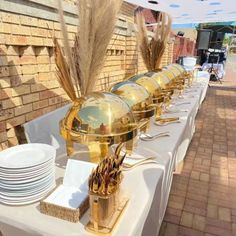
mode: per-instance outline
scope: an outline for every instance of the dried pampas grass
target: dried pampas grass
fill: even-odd
[[[73,84],[71,77],[69,65],[67,63],[64,56],[63,55],[62,50],[56,38],[54,38],[54,44],[55,60],[57,68],[56,73],[58,80],[60,84],[67,94],[72,101],[74,101],[76,98],[76,94],[74,89]]]
[[[84,96],[93,91],[99,74],[105,61],[107,48],[112,37],[116,21],[116,17],[120,9],[123,0],[78,0],[78,14],[79,22],[78,33],[76,34],[73,52],[70,50],[66,25],[64,21],[63,12],[61,2],[61,0],[58,0],[59,14],[60,16],[61,28],[63,36],[65,57],[59,53],[56,54],[56,59],[58,70],[59,81],[64,89],[70,97],[75,97],[71,94],[68,94],[68,90],[73,87],[73,83],[79,88],[80,92],[79,96]],[[56,50],[61,52],[60,47],[56,40],[54,40]],[[68,74],[64,72],[69,68]],[[67,80],[67,82],[62,82],[63,80]],[[58,67],[63,66],[63,69]],[[72,79],[68,77],[70,75]]]
[[[62,35],[63,37],[64,50],[66,58],[68,62],[70,70],[70,73],[73,78],[73,80],[77,89],[78,96],[79,95],[80,95],[78,83],[79,79],[77,76],[75,65],[73,61],[73,59],[71,49],[69,44],[69,40],[68,35],[66,23],[65,23],[63,11],[62,4],[61,0],[58,0],[59,20],[60,19]],[[58,45],[59,47],[59,44]],[[71,81],[72,83],[72,80]]]
[[[116,19],[117,14],[121,6],[122,0],[78,0],[79,12],[79,29],[77,37],[78,45],[78,51],[75,50],[76,54],[76,60],[79,66],[79,75],[81,80],[84,84],[84,89],[83,94],[87,94],[93,91],[93,89],[96,83],[97,77],[104,63],[106,52],[114,30]]]
[[[146,28],[144,16],[140,13],[138,13],[136,18],[137,20],[137,24],[138,30],[137,35],[139,46],[141,53],[143,59],[148,71],[158,71],[160,68],[161,61],[171,29],[171,22],[172,24],[171,18],[168,14],[164,13],[160,13],[157,20],[157,26],[151,39],[152,40],[149,40],[147,28]]]

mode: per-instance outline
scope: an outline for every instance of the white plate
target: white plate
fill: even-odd
[[[55,165],[55,161],[53,160],[51,160],[47,162],[40,165],[34,166],[34,167],[18,169],[6,169],[0,168],[0,176],[6,177],[11,176],[9,177],[20,176],[31,175],[36,172],[40,171],[50,166],[54,166]]]
[[[6,196],[4,197],[15,197],[15,198],[19,197],[23,197],[32,196],[39,193],[40,192],[44,191],[44,190],[49,187],[47,186],[54,184],[55,182],[53,179],[52,181],[48,183],[48,184],[44,186],[40,186],[39,188],[35,189],[31,189],[23,191],[15,191],[5,192],[5,191],[0,193],[0,197],[4,198],[2,197]]]
[[[45,144],[37,144],[33,143],[35,144],[24,144],[9,148],[0,152],[0,167],[5,168],[13,169],[26,168],[33,167],[39,165],[48,161],[55,158],[56,154],[56,152],[55,148],[49,145]]]
[[[30,171],[34,171],[39,169],[44,168],[44,167],[54,163],[55,165],[55,159],[51,159],[41,164],[36,165],[31,167],[25,168],[8,168],[0,167],[0,174],[3,173],[10,174],[15,173],[13,174],[22,173],[26,173]]]
[[[0,185],[0,189],[7,190],[15,190],[15,191],[23,189],[27,189],[38,188],[36,187],[41,186],[46,184],[53,178],[55,178],[55,173],[53,173],[55,172],[51,173],[47,176],[35,182],[31,182],[22,184],[15,184],[13,185],[9,184],[5,184],[1,183]]]
[[[55,181],[53,179],[50,183],[49,181],[48,184],[37,189],[33,189],[33,191],[19,192],[4,192],[0,193],[0,199],[7,200],[13,200],[17,201],[26,199],[31,198],[40,194],[41,193],[45,192],[50,186],[54,186],[55,185]]]
[[[55,169],[54,165],[48,165],[50,166],[46,166],[42,169],[30,172],[23,173],[11,174],[5,174],[1,173],[0,176],[0,184],[3,179],[3,181],[6,180],[22,180],[35,177],[41,175],[42,175],[47,172],[51,171]]]
[[[3,180],[1,178],[0,183],[1,184],[8,184],[15,185],[27,183],[36,182],[41,179],[46,177],[47,176],[54,171],[52,170],[54,169],[50,169],[45,172],[37,176],[34,176],[21,179],[11,180],[13,179]]]
[[[34,195],[33,197],[22,200],[5,200],[1,198],[0,199],[0,203],[2,203],[8,205],[25,205],[30,204],[36,202],[40,200],[46,196],[50,190],[51,190],[56,186],[54,185],[50,186],[49,185],[48,189],[47,189],[43,192],[37,195]]]

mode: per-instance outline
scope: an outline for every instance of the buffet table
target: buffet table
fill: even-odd
[[[158,132],[170,131],[170,136],[161,138],[151,141],[139,141],[139,145],[134,151],[142,156],[151,157],[155,157],[156,163],[141,165],[130,170],[124,171],[124,179],[122,183],[122,189],[129,197],[129,203],[115,230],[114,235],[153,235],[157,236],[164,216],[172,181],[173,173],[178,163],[183,160],[192,137],[195,130],[195,117],[200,106],[205,97],[210,76],[203,73],[194,82],[192,87],[188,89],[181,97],[175,99],[173,105],[182,111],[175,113],[165,113],[166,117],[179,116],[180,122],[157,127],[152,120],[148,134],[154,134]],[[88,221],[88,212],[83,216],[79,223],[72,223],[45,215],[41,214],[39,210],[39,203],[35,203],[27,206],[13,207],[0,204],[0,230],[5,236],[52,235],[64,235],[68,236],[85,235],[91,235],[83,228]],[[57,157],[56,164],[56,175],[58,183],[62,178],[65,170],[66,162],[66,157]]]

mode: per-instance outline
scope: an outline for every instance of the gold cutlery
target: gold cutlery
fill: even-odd
[[[154,121],[162,123],[169,122],[178,121],[179,119],[179,117],[170,117],[166,118],[156,118],[156,120]]]
[[[166,132],[159,133],[155,135],[146,134],[142,134],[140,137],[141,140],[146,141],[152,141],[158,138],[163,137],[170,136],[170,135],[168,131]]]
[[[160,126],[165,126],[169,124],[177,123],[181,123],[181,121],[180,120],[176,120],[176,121],[165,122],[161,122],[157,121],[159,122],[154,122],[155,125]]]

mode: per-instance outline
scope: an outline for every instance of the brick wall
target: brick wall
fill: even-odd
[[[26,122],[58,108],[69,102],[68,98],[64,91],[60,88],[55,76],[55,65],[53,51],[52,35],[55,34],[57,38],[61,41],[61,35],[60,28],[55,11],[55,6],[50,1],[36,0],[22,1],[18,0],[14,1],[6,0],[0,7],[0,150],[24,142],[24,137],[21,125]],[[124,3],[117,23],[115,32],[107,51],[107,60],[98,80],[97,90],[105,90],[114,83],[134,74],[146,71],[141,57],[137,49],[137,43],[134,31],[134,12],[135,6]],[[66,21],[68,25],[69,38],[72,46],[76,27],[77,20],[75,14],[76,10],[72,0],[69,0],[64,10],[68,11],[66,15]],[[165,65],[171,63],[172,57],[173,45],[169,44],[165,53],[162,64]]]
[[[173,53],[173,62],[177,62],[175,61],[181,56],[194,56],[195,54],[195,49],[196,41],[185,37],[174,36]]]

